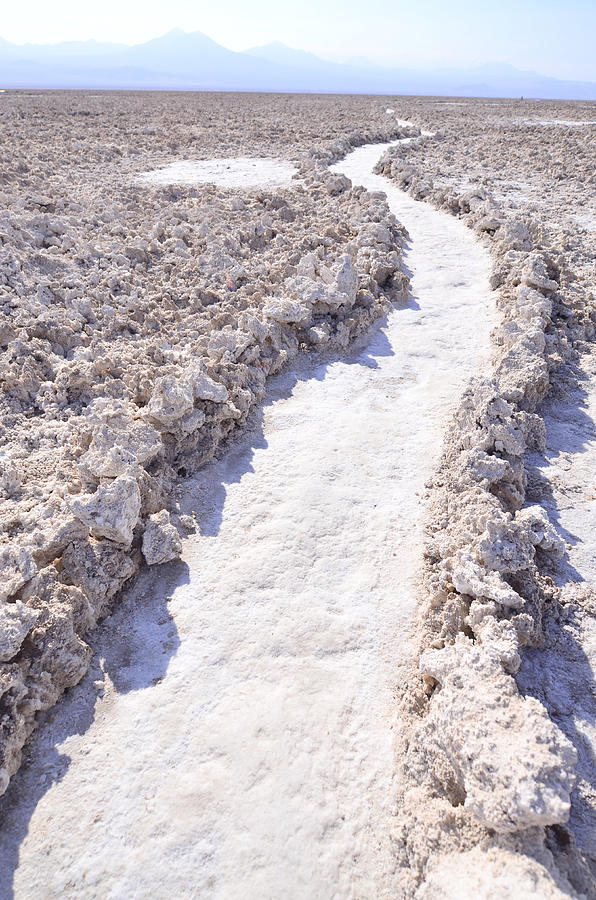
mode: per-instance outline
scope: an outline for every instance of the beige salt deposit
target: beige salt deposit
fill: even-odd
[[[590,573],[589,422],[581,421],[580,450],[561,443],[559,421],[577,422],[583,394],[593,396],[590,355],[594,334],[594,128],[538,125],[537,121],[592,123],[594,104],[393,98],[209,95],[8,93],[2,102],[0,249],[0,439],[0,560],[3,567],[1,787],[17,769],[26,736],[64,690],[92,672],[30,745],[31,758],[0,803],[5,871],[18,869],[17,890],[30,890],[36,839],[48,850],[44,890],[102,892],[107,875],[96,855],[73,852],[81,819],[113,849],[114,872],[135,889],[135,853],[148,861],[144,884],[155,890],[150,845],[165,849],[183,873],[205,874],[213,862],[225,884],[235,884],[222,844],[271,884],[284,835],[298,865],[318,834],[317,883],[345,885],[347,896],[388,883],[399,897],[592,897],[596,867],[593,842],[593,590]],[[493,361],[480,366],[433,448],[437,464],[424,489],[426,511],[418,618],[406,655],[396,609],[408,603],[401,575],[386,590],[377,578],[359,597],[356,577],[384,567],[403,537],[385,515],[405,457],[378,473],[355,448],[373,437],[367,429],[339,426],[351,409],[382,435],[411,378],[413,396],[430,354],[424,345],[396,395],[394,382],[380,403],[367,376],[336,395],[344,375],[337,357],[404,295],[403,234],[381,194],[361,190],[327,167],[358,145],[403,136],[378,169],[391,183],[470,226],[492,257],[490,277],[503,321],[493,334]],[[266,729],[224,732],[188,770],[214,755],[231,763],[211,798],[226,826],[179,815],[201,780],[182,778],[178,760],[206,739],[192,732],[192,721],[235,722],[242,713],[235,690],[256,658],[259,677],[243,708],[265,715]],[[281,187],[247,189],[195,183],[145,184],[137,175],[191,160],[235,159],[240,156],[295,164],[300,177]],[[314,693],[335,724],[315,742],[297,740],[311,716],[295,692],[265,709],[265,671],[285,671],[311,656],[349,703],[338,717],[322,684]],[[267,734],[277,735],[268,751],[283,765],[294,759],[316,797],[307,819],[298,815],[305,792],[297,791],[268,831],[259,812],[273,794],[265,749]],[[280,451],[285,486],[300,456],[311,466],[297,496],[278,492],[256,413],[268,378],[287,368],[288,387],[263,412],[268,444]],[[207,603],[200,624],[213,656],[198,649],[196,595],[185,584],[184,563],[158,564],[189,552],[194,512],[199,520]],[[194,702],[188,667],[210,677],[214,701],[166,720],[175,675],[182,699]],[[309,587],[322,570],[294,568],[324,546],[341,593],[330,612],[323,593]],[[252,458],[232,455],[204,468],[239,426],[252,422]],[[150,567],[106,631],[94,640],[92,628],[114,605],[144,559]],[[319,380],[292,373],[302,351],[323,350],[329,363]],[[253,529],[284,546],[253,560],[244,536]],[[326,466],[336,437],[368,466]],[[292,452],[298,418],[322,430],[301,452]],[[288,608],[282,563],[307,598]],[[94,783],[104,766],[122,795],[98,796]],[[249,583],[237,617],[225,617],[226,601]],[[153,798],[153,751],[169,762]],[[198,494],[179,494],[185,475],[199,469]],[[202,857],[197,871],[184,855],[185,834]],[[388,721],[395,722],[395,770],[389,766]],[[303,610],[318,612],[321,626],[309,637]],[[269,604],[280,603],[270,631],[260,626]],[[403,669],[383,668],[384,653],[401,654]],[[390,682],[394,687],[387,720],[377,718]],[[394,506],[414,523],[419,509],[402,500]],[[328,642],[321,658],[307,655],[321,633]],[[452,288],[436,267],[432,278],[447,296]],[[465,370],[471,347],[464,347],[453,367]],[[76,824],[77,795],[89,801]],[[376,383],[389,374],[380,354]],[[131,772],[128,761],[139,749],[139,767]],[[458,337],[446,331],[441,353]]]
[[[372,190],[386,189],[390,209],[408,226],[412,297],[393,311],[370,341],[345,361],[292,370],[271,384],[262,424],[186,487],[182,510],[199,515],[199,536],[188,541],[182,558],[189,569],[167,605],[180,645],[158,685],[150,686],[152,667],[134,666],[124,676],[131,688],[121,693],[108,678],[90,730],[59,745],[71,762],[60,783],[51,788],[34,810],[15,874],[15,897],[24,897],[44,884],[52,896],[76,897],[139,892],[141,896],[262,897],[288,893],[293,897],[377,897],[398,889],[390,837],[394,819],[394,700],[398,668],[416,599],[416,576],[421,556],[424,485],[437,463],[443,417],[455,403],[466,377],[485,364],[493,315],[487,255],[461,223],[412,199],[370,171],[384,148],[375,145],[358,149],[333,168]],[[85,843],[65,842],[47,829],[50,821],[72,836],[75,820]],[[150,623],[135,622],[134,606],[117,629],[141,633]],[[159,633],[146,655],[169,654]],[[17,803],[11,818],[13,834],[23,813]],[[57,732],[51,727],[40,740],[49,742]]]

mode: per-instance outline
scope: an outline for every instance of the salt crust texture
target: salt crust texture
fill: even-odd
[[[259,112],[271,120],[271,98],[253,98],[249,131],[243,98],[215,98],[144,97],[141,112],[132,97],[9,94],[1,111],[5,145],[0,226],[0,334],[1,364],[0,563],[3,573],[0,601],[0,709],[0,793],[19,766],[22,748],[40,713],[86,673],[92,653],[85,637],[110,609],[119,591],[144,561],[152,566],[180,555],[182,535],[195,524],[181,516],[172,492],[178,478],[201,467],[263,397],[266,380],[303,350],[339,351],[406,292],[408,280],[400,268],[403,232],[381,196],[373,196],[326,167],[354,146],[400,136],[404,128],[367,109],[366,128],[345,134],[346,109],[332,112],[317,100],[288,99],[292,114],[307,123],[297,136],[291,120],[276,129],[282,146],[291,131],[300,178],[291,188],[237,192],[180,185],[162,188],[137,184],[140,171],[196,142],[195,103],[203,118],[200,152],[228,152],[240,143],[257,157],[280,149],[275,140],[259,145]],[[28,143],[24,114],[50,131],[52,166],[48,167],[45,140]],[[105,142],[105,117],[119,120],[130,144],[126,162],[121,144]],[[341,136],[318,150],[312,146],[315,133]]]
[[[23,140],[20,103],[33,104],[42,131],[48,127],[44,103],[55,103],[61,129],[51,131],[56,174],[49,178],[44,142],[12,154],[3,173],[2,256],[3,442],[2,473],[3,583],[2,744],[5,782],[19,764],[21,748],[38,713],[84,674],[90,654],[84,638],[146,556],[177,545],[172,529],[185,524],[167,504],[176,477],[201,465],[262,394],[264,380],[304,346],[343,346],[404,288],[395,249],[402,239],[382,202],[327,174],[325,165],[362,141],[388,139],[401,133],[378,105],[378,129],[363,129],[306,159],[308,135],[295,142],[304,183],[288,192],[239,200],[176,186],[152,197],[114,177],[114,194],[88,214],[116,157],[124,172],[140,171],[132,158],[156,138],[163,121],[155,114],[139,125],[123,159],[122,133],[131,134],[131,99],[122,96],[120,141],[88,143],[103,101],[92,97],[43,100],[6,95],[12,105],[4,121],[6,145]],[[544,441],[538,409],[558,371],[594,337],[589,268],[593,263],[593,241],[577,241],[593,160],[582,129],[557,128],[532,145],[521,125],[498,122],[505,105],[439,101],[400,101],[396,112],[438,134],[391,152],[378,169],[415,195],[466,219],[492,248],[505,322],[495,335],[497,351],[493,373],[472,383],[447,433],[443,460],[431,490],[426,573],[428,599],[419,616],[420,675],[411,670],[402,701],[401,821],[394,838],[406,897],[464,896],[453,880],[497,896],[578,896],[595,896],[588,866],[567,828],[575,751],[537,701],[518,692],[514,677],[525,649],[542,645],[544,620],[557,605],[558,590],[544,569],[563,548],[540,506],[526,504],[524,454]],[[170,157],[188,142],[182,101],[171,102]],[[310,116],[312,131],[346,133],[345,118],[361,110],[352,98],[333,122]],[[520,113],[570,117],[571,104],[520,104]],[[143,156],[143,168],[168,162],[166,150]],[[235,139],[234,127],[214,141],[221,156]],[[258,140],[242,138],[242,151],[260,155]],[[533,191],[549,209],[529,205],[523,191]],[[594,115],[585,103],[578,106],[583,121]]]
[[[567,549],[542,507],[528,497],[525,455],[545,449],[544,423],[538,413],[552,383],[565,377],[594,339],[594,234],[587,236],[569,216],[570,198],[585,203],[585,182],[593,183],[594,142],[588,136],[578,148],[576,130],[571,138],[562,128],[550,137],[558,152],[554,162],[541,140],[525,151],[516,127],[498,121],[493,103],[483,117],[480,103],[456,124],[421,100],[399,109],[438,131],[433,142],[425,138],[390,149],[375,169],[415,196],[464,219],[490,247],[494,262],[492,284],[497,289],[504,322],[494,331],[495,356],[492,371],[472,381],[447,431],[441,464],[429,487],[428,537],[425,552],[426,599],[418,615],[417,671],[412,670],[403,693],[399,784],[401,812],[394,843],[402,866],[404,896],[431,897],[492,896],[594,896],[594,855],[575,844],[574,831],[566,828],[575,780],[576,747],[553,722],[526,678],[521,691],[515,680],[526,648],[541,648],[548,640],[548,623],[563,604],[586,616],[593,607],[594,593],[585,587],[562,596],[552,577]],[[544,155],[545,172],[533,174],[535,195],[549,198],[548,209],[519,201],[503,174],[527,175],[540,155]],[[594,810],[594,795],[589,783],[581,785],[574,803]],[[425,690],[416,688],[421,673]]]
[[[263,158],[238,158],[175,162],[162,168],[139,174],[139,181],[150,184],[166,185],[177,184],[185,184],[190,185],[207,183],[223,187],[249,188],[254,187],[268,188],[286,186],[290,183],[297,170],[293,165],[282,160]]]

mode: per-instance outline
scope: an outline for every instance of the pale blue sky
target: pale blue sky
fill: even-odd
[[[138,43],[160,35],[177,26],[187,31],[200,30],[230,49],[239,50],[276,40],[340,61],[359,55],[378,63],[398,66],[467,65],[499,60],[557,77],[596,81],[596,0],[429,0],[303,0],[299,5],[276,0],[233,0],[101,0],[95,4],[79,0],[32,0],[4,3],[0,23],[0,37],[15,42],[53,43],[62,40],[95,38],[99,40]]]

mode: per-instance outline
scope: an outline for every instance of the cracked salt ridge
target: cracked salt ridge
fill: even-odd
[[[262,422],[188,484],[186,508],[204,511],[200,536],[185,542],[186,577],[174,566],[143,573],[131,603],[124,603],[104,628],[95,648],[111,678],[92,712],[98,665],[38,733],[34,761],[13,779],[0,842],[0,864],[5,873],[17,863],[14,897],[201,898],[376,898],[395,894],[390,836],[394,790],[394,689],[417,594],[416,573],[420,563],[424,484],[438,463],[442,423],[457,401],[465,381],[486,363],[494,308],[488,286],[489,256],[460,221],[412,199],[370,171],[387,146],[360,147],[335,168],[372,190],[386,190],[391,207],[413,237],[406,264],[413,270],[413,298],[373,332],[366,347],[337,362],[295,369],[272,380]],[[170,619],[162,611],[173,578],[179,582],[167,607]]]
[[[566,544],[567,558],[555,575],[564,599],[570,599],[587,591],[596,596],[596,351],[583,355],[576,387],[545,401],[541,410],[546,427],[546,452],[528,454],[528,462],[541,477],[544,491],[543,504],[553,525]],[[596,676],[596,618],[588,607],[572,628],[549,623],[549,646],[543,650],[526,652],[518,679],[523,689],[538,696],[578,751],[578,785],[572,795],[570,825],[578,844],[590,858],[596,875],[596,784],[594,762],[596,758],[596,696],[593,689]]]

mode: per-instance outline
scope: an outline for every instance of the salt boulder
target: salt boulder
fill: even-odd
[[[13,460],[1,453],[0,454],[0,497],[5,497],[9,498],[13,497],[19,492],[21,485],[21,479],[15,464]]]
[[[549,278],[545,262],[542,258],[532,255],[528,260],[522,271],[522,283],[542,291],[557,291],[560,285],[555,281]]]
[[[217,403],[222,403],[226,401],[228,397],[228,393],[226,387],[222,384],[216,381],[203,372],[193,372],[190,377],[190,381],[194,398],[200,400],[208,400]]]
[[[91,450],[84,454],[79,463],[79,470],[82,476],[89,475],[96,479],[107,477],[117,477],[131,471],[136,465],[136,457],[122,446],[114,446],[103,450]]]
[[[453,644],[440,649],[423,651],[420,661],[421,672],[431,676],[441,685],[440,702],[434,703],[416,739],[417,743],[440,748],[451,766],[465,806],[482,825],[500,834],[566,822],[570,812],[570,794],[575,782],[574,769],[577,755],[573,746],[550,719],[544,707],[534,698],[520,696],[514,681],[504,670],[502,656],[506,655],[514,665],[515,648],[511,641],[512,631],[506,633],[500,623],[493,622],[485,631],[483,643],[474,642],[460,633]],[[498,646],[491,646],[496,635]]]
[[[102,484],[95,493],[84,498],[74,500],[71,505],[72,512],[87,526],[93,535],[106,538],[119,544],[130,546],[134,528],[138,521],[141,505],[141,495],[136,479],[129,475],[121,475],[109,484]]]
[[[229,364],[233,364],[254,341],[253,334],[228,327],[219,331],[215,331],[209,338],[207,346],[207,351],[210,358],[217,362],[222,361]]]
[[[266,303],[263,311],[266,317],[281,324],[294,323],[300,323],[310,318],[310,310],[305,306],[296,301],[291,300],[287,298],[275,298]]]
[[[160,434],[152,425],[124,416],[124,421],[118,423],[118,427],[103,423],[95,427],[89,449],[81,458],[79,465],[80,470],[97,478],[106,477],[116,477],[127,472],[130,468],[139,465],[145,465],[155,459],[163,449]]]
[[[8,662],[17,654],[25,638],[39,617],[39,611],[29,608],[19,600],[15,603],[8,603],[3,600],[0,604],[0,662]]]
[[[0,548],[0,602],[6,600],[22,587],[36,572],[36,566],[30,551],[26,548],[13,545],[5,545]]]
[[[257,342],[262,343],[265,341],[268,331],[267,325],[255,316],[247,312],[242,312],[239,318],[239,327],[246,332],[250,333]]]
[[[77,585],[84,591],[92,606],[94,616],[99,619],[108,611],[110,601],[127,579],[135,574],[136,566],[129,553],[124,549],[102,540],[98,541],[92,539],[74,541],[67,547],[62,557],[62,578],[67,579],[72,585]]]
[[[150,517],[143,536],[142,549],[143,555],[148,565],[152,565],[164,563],[179,557],[182,551],[182,544],[177,530],[170,520],[169,514],[165,509]]]
[[[188,435],[193,433],[202,426],[205,421],[206,417],[205,413],[200,409],[193,409],[182,417],[177,424],[179,431],[184,435]]]
[[[488,570],[481,565],[465,550],[460,550],[449,574],[451,582],[459,593],[476,598],[484,598],[492,600],[507,608],[521,608],[524,604],[523,598],[509,585],[503,579],[498,572]]]
[[[384,245],[391,248],[394,242],[390,229],[379,223],[368,223],[360,229],[357,239],[357,247]]]
[[[152,420],[168,429],[193,408],[194,402],[193,390],[191,384],[186,380],[170,375],[166,375],[156,379],[152,395],[146,409],[146,415]]]
[[[346,254],[340,258],[335,278],[334,287],[337,292],[346,296],[352,303],[355,297],[358,287],[358,274],[350,256]]]
[[[300,277],[304,277],[312,279],[316,279],[318,272],[318,267],[319,261],[313,253],[307,253],[299,260],[297,267],[297,275]]]

